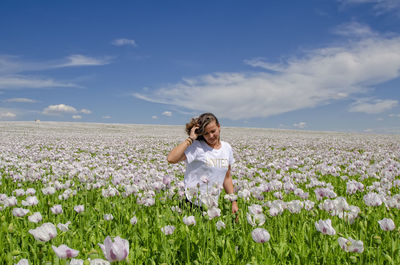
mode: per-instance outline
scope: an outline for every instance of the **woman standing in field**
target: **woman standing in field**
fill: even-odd
[[[234,191],[231,174],[231,166],[234,162],[233,153],[232,149],[229,143],[220,140],[220,125],[216,116],[211,113],[204,113],[197,118],[193,118],[190,122],[186,124],[186,131],[189,136],[169,153],[167,159],[169,163],[177,163],[185,160],[187,168],[184,177],[185,192],[187,200],[194,204],[199,206],[203,203],[210,205],[217,204],[220,192],[220,187],[223,187],[227,194],[233,194]],[[232,212],[236,213],[238,209],[237,203],[234,199],[232,202]]]

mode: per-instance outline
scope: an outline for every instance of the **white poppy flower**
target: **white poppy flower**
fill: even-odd
[[[41,221],[42,220],[42,216],[40,212],[36,212],[34,213],[30,216],[28,218],[29,221],[35,223],[37,223]]]
[[[28,232],[33,235],[35,239],[42,242],[46,242],[55,237],[56,235],[57,237],[57,231],[55,225],[51,223],[45,223],[35,229],[28,230],[30,231]]]
[[[102,244],[98,244],[101,248],[105,257],[106,257],[108,261],[112,262],[125,260],[128,256],[129,252],[129,244],[128,240],[124,239],[123,239],[118,236],[114,238],[114,243],[112,240],[108,235],[104,241],[104,245]]]
[[[52,247],[57,256],[62,259],[70,258],[75,257],[79,254],[79,251],[77,250],[72,249],[67,246],[63,244],[58,247],[55,247],[53,244]]]
[[[253,230],[251,234],[254,241],[258,243],[264,243],[270,240],[270,235],[267,230],[266,230],[262,228],[257,228]]]
[[[225,227],[226,227],[224,222],[220,220],[218,220],[218,222],[216,224],[217,230],[220,231],[221,229],[225,229]]]
[[[395,229],[395,225],[392,219],[386,218],[383,219],[379,221],[378,222],[382,230],[387,231],[391,231]]]
[[[347,252],[351,252],[362,253],[364,249],[362,241],[357,241],[349,237],[349,239],[343,238],[344,237],[339,237],[338,240],[338,242],[340,246],[343,250]]]
[[[336,233],[335,229],[333,228],[331,224],[331,220],[329,219],[325,220],[320,220],[317,222],[315,222],[315,226],[317,230],[318,231],[324,234],[331,235],[335,235]]]
[[[168,225],[163,227],[162,226],[161,231],[166,235],[170,235],[174,232],[175,228],[174,226]]]
[[[189,226],[190,225],[195,225],[196,223],[195,217],[193,216],[184,216],[183,219],[183,223]]]

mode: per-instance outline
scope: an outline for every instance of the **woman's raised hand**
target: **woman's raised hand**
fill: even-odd
[[[190,135],[189,137],[193,140],[196,140],[198,136],[195,132],[195,130],[199,128],[199,126],[194,126],[191,128]]]

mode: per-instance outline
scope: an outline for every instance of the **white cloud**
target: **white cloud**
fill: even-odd
[[[78,87],[77,85],[70,83],[66,83],[55,81],[51,79],[39,79],[39,78],[23,76],[19,75],[14,75],[16,76],[0,76],[0,89],[13,89],[36,88],[43,88],[66,87]]]
[[[85,109],[81,109],[80,112],[84,114],[90,114],[93,112],[91,110]]]
[[[373,100],[369,99],[360,99],[350,105],[349,111],[352,112],[360,112],[370,114],[377,114],[391,109],[397,106],[399,101],[395,100],[385,100],[377,99]]]
[[[158,118],[155,114],[154,116],[153,114],[152,119],[158,119]]]
[[[392,114],[394,113],[387,115],[390,117],[399,117],[400,119],[400,114]]]
[[[112,41],[112,44],[116,46],[131,46],[136,47],[137,45],[135,41],[135,40],[128,39],[122,38],[120,39],[116,39]]]
[[[389,12],[395,12],[400,15],[400,1],[398,0],[337,0],[340,2],[346,5],[365,4],[372,4],[374,9],[375,10],[377,15],[380,15]]]
[[[170,111],[165,111],[161,114],[164,116],[171,117],[172,116],[172,112]]]
[[[96,58],[85,56],[86,55],[74,54],[76,55],[71,55],[66,58],[62,59],[58,59],[49,61],[23,61],[17,56],[4,55],[0,55],[0,74],[6,75],[20,73],[28,71],[32,72],[58,68],[64,67],[85,66],[93,66],[104,65],[110,63],[111,57]]]
[[[395,127],[395,126],[393,127],[387,127],[371,128],[367,128],[363,131],[368,133],[385,134],[400,134],[400,127]]]
[[[267,62],[262,58],[253,58],[255,59],[245,60],[243,62],[253,67],[259,67],[267,70],[276,71],[278,72],[285,71],[285,65],[275,64],[274,64]]]
[[[366,92],[376,85],[400,76],[400,37],[391,38],[376,36],[374,37],[362,38],[340,46],[331,46],[307,52],[303,57],[289,59],[283,63],[276,64],[264,62],[259,59],[246,61],[249,64],[274,71],[264,71],[228,73],[214,73],[198,77],[184,79],[179,83],[166,86],[152,92],[134,93],[133,96],[147,101],[175,105],[189,110],[214,112],[218,116],[235,120],[256,117],[266,117],[296,110],[327,104],[333,101],[347,98],[353,95]]]
[[[63,104],[60,104],[56,105],[51,105],[46,108],[42,111],[42,114],[49,115],[56,115],[66,113],[77,113],[77,111],[74,107]]]
[[[82,119],[82,116],[80,115],[73,115],[72,118],[75,119]]]
[[[294,123],[293,125],[294,127],[302,129],[307,127],[307,126],[306,122],[301,122],[297,123]]]
[[[8,111],[0,111],[0,119],[5,119],[12,118],[16,117],[16,114]]]
[[[113,118],[109,115],[106,115],[102,116],[102,119],[109,119]]]
[[[37,62],[23,61],[18,56],[4,55],[0,55],[0,89],[14,89],[37,88],[71,87],[80,87],[77,85],[72,83],[54,80],[50,78],[40,77],[23,74],[26,72],[33,72],[66,67],[89,66],[93,66],[104,65],[110,63],[110,57],[98,58],[94,58],[77,54],[69,56],[65,59],[48,61]]]
[[[100,59],[89,57],[83,55],[75,54],[77,55],[72,55],[67,58],[67,62],[56,66],[57,67],[66,67],[85,66],[95,66],[104,65],[109,63],[109,59],[108,58],[102,59]]]
[[[4,100],[5,102],[14,103],[36,103],[37,101],[32,99],[26,98],[11,98]]]
[[[339,26],[334,29],[334,33],[340,35],[348,37],[372,37],[377,36],[377,33],[372,30],[368,25],[362,24],[355,21],[347,23],[345,23]]]

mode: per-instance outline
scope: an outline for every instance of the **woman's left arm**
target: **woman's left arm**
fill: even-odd
[[[227,194],[233,194],[234,192],[233,184],[231,174],[231,167],[230,164],[226,173],[223,185],[224,189]],[[236,201],[233,201],[232,204],[232,213],[236,213],[238,210],[238,206]]]

